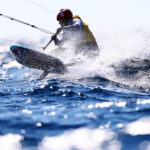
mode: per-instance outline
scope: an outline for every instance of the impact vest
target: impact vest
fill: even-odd
[[[96,42],[94,35],[92,33],[88,27],[88,25],[84,22],[83,22],[81,18],[77,15],[78,16],[73,16],[73,19],[77,18],[81,20],[83,25],[82,28],[82,38],[80,42],[83,43],[92,42]]]

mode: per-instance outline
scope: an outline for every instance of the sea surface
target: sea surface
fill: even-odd
[[[126,56],[123,60],[131,60],[127,52],[134,48],[134,50],[131,54],[137,51],[137,47],[143,50],[147,51],[148,45],[144,45],[145,34],[137,32],[139,33],[133,34],[138,39],[130,41],[129,47],[120,39],[119,44],[121,45],[113,44],[112,38],[103,38],[101,50],[101,56],[93,59],[86,58],[83,56],[73,56],[69,53],[63,55],[59,54],[55,55],[65,63],[69,63],[73,59],[84,61],[68,67],[68,72],[64,75],[50,74],[44,79],[39,79],[39,76],[42,72],[38,70],[27,68],[17,63],[12,56],[9,49],[11,44],[1,42],[0,45],[0,128],[0,150],[150,150],[150,97],[149,74],[145,74],[150,70],[145,70],[141,69],[144,64],[139,63],[145,57],[148,59],[147,54],[137,52],[136,61],[138,56],[138,67],[136,64],[136,72],[134,66],[130,66],[132,68],[122,67],[127,65],[127,63],[122,63],[122,52],[125,52]],[[139,43],[139,38],[143,47],[139,46],[134,43]],[[127,47],[126,51],[123,47]],[[120,37],[118,34],[118,40]],[[116,55],[114,57],[114,51]]]

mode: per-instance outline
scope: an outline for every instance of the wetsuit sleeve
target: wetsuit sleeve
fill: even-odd
[[[65,30],[67,31],[63,30],[62,38],[60,39],[56,38],[54,41],[55,45],[60,46],[62,46],[65,42],[69,40],[69,35],[67,30]]]
[[[66,40],[64,36],[63,36],[61,40],[60,38],[60,40],[56,38],[54,41],[55,45],[60,46],[62,46]]]

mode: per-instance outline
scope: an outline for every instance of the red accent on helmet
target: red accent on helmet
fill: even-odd
[[[18,54],[18,50],[16,49],[15,48],[12,52],[16,54]]]
[[[60,21],[64,18],[72,18],[73,16],[72,11],[71,13],[70,9],[64,9],[60,10],[60,11],[57,16],[57,21]]]

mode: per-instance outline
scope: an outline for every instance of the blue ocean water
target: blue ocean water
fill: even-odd
[[[148,76],[140,78],[141,71],[134,78],[134,74],[127,77],[125,73],[124,80],[120,77],[114,75],[109,66],[107,71],[104,61],[99,65],[99,58],[95,61],[93,66],[93,60],[84,63],[84,65],[77,65],[69,68],[69,73],[62,75],[53,74],[44,79],[38,79],[40,71],[27,68],[20,65],[12,58],[9,50],[9,46],[3,47],[1,46],[1,59],[0,82],[0,150],[81,150],[150,150],[150,93],[148,85]],[[97,73],[101,70],[101,73]]]

